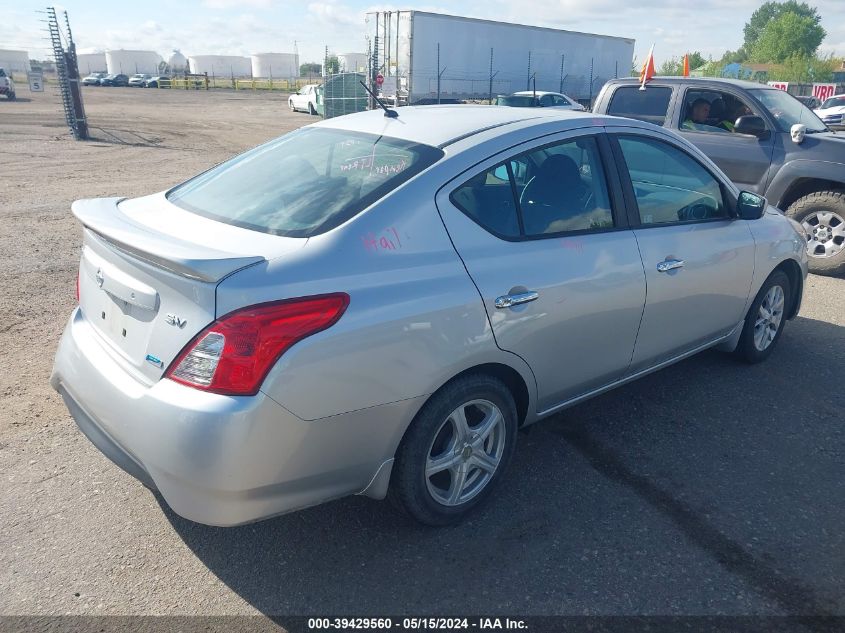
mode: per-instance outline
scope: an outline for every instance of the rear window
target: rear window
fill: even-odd
[[[514,107],[536,107],[538,104],[538,100],[532,95],[512,95],[510,96],[499,96],[496,101],[496,105]]]
[[[218,221],[262,232],[291,237],[307,237],[325,232],[345,222],[441,158],[444,152],[436,148],[377,135],[318,128],[303,128],[244,153],[172,189],[167,195],[169,201],[187,210]]]
[[[648,87],[643,91],[637,86],[624,86],[616,89],[611,99],[608,109],[607,114],[640,120],[662,126],[665,121],[672,92],[670,87]]]

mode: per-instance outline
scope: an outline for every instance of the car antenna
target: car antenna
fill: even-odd
[[[390,118],[398,118],[399,114],[394,110],[388,108],[385,104],[363,81],[359,81],[359,82],[385,112],[384,116]]]

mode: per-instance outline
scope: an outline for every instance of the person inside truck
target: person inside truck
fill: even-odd
[[[727,132],[726,129],[709,125],[707,122],[710,115],[711,106],[710,102],[703,98],[697,98],[687,108],[687,116],[681,125],[681,129],[688,130],[712,132]]]

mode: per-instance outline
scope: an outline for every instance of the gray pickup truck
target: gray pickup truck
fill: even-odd
[[[671,129],[697,146],[721,168],[741,189],[756,192],[803,225],[806,232],[811,273],[845,275],[845,133],[833,133],[812,111],[786,92],[762,84],[728,79],[656,77],[642,91],[636,78],[612,80],[604,85],[593,108],[594,112],[642,120]]]

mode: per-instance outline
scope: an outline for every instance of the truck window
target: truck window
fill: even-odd
[[[672,91],[670,87],[649,87],[645,90],[640,90],[638,86],[623,86],[616,89],[611,99],[607,113],[611,115],[636,119],[662,126],[665,122]]]

